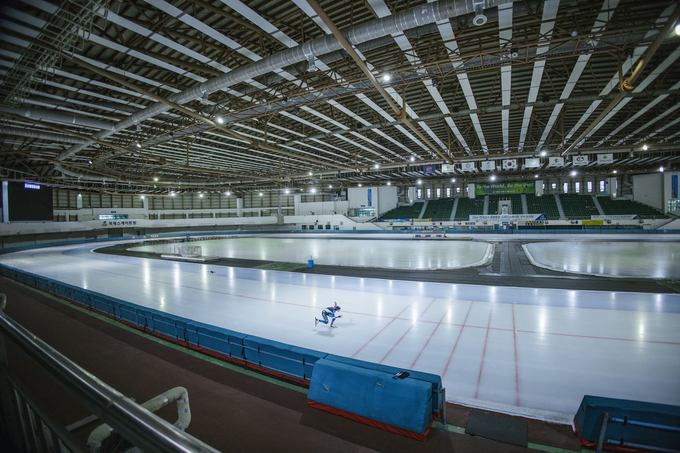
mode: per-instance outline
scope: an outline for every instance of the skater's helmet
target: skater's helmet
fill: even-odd
[[[341,307],[337,305],[335,305],[335,309],[336,311],[341,310]]]

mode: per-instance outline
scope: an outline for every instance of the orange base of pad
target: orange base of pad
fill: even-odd
[[[582,437],[577,421],[574,418],[574,425],[579,443],[584,446],[592,448],[597,447],[597,442],[590,441]],[[615,451],[629,453],[642,452],[648,450],[643,450],[635,449],[607,444],[608,445],[603,445],[603,449],[610,451]]]
[[[421,441],[425,442],[432,426],[432,420],[428,425],[423,433],[419,433],[400,428],[362,416],[355,414],[308,399],[307,402],[308,406],[350,419],[356,421],[394,433]]]

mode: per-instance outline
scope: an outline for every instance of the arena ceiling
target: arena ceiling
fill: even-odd
[[[678,1],[600,0],[443,0],[435,3],[421,0],[11,0],[0,5],[0,178],[37,181],[63,187],[122,193],[166,193],[173,191],[233,191],[354,187],[358,185],[414,185],[417,179],[466,182],[487,181],[493,173],[501,181],[590,174],[637,174],[678,168],[680,132],[680,37],[674,32],[680,13]],[[539,158],[539,168],[527,168],[526,158]]]

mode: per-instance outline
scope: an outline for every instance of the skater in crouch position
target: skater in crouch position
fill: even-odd
[[[323,320],[315,318],[315,327],[320,322],[327,324],[329,323],[329,318],[331,318],[330,327],[335,327],[333,324],[337,318],[343,317],[340,315],[335,313],[341,311],[341,307],[337,305],[337,302],[335,302],[333,307],[328,307],[322,311]]]

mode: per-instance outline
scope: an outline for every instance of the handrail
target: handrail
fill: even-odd
[[[86,371],[54,349],[5,314],[6,296],[0,293],[0,333],[4,335],[21,349],[94,414],[129,441],[146,453],[173,453],[177,452],[196,453],[219,453],[219,451],[177,428],[145,409],[102,381]]]

